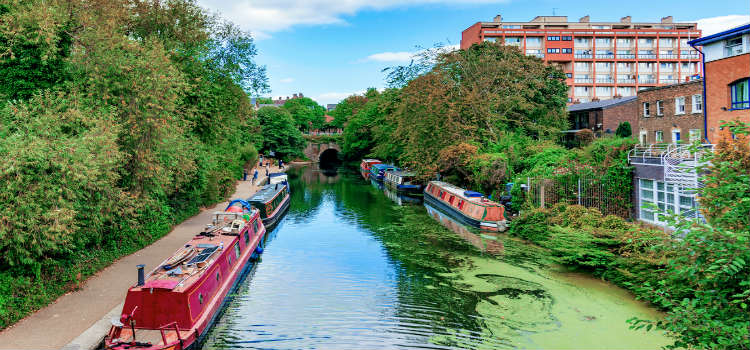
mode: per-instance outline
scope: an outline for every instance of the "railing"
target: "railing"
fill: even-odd
[[[608,79],[604,78],[606,79],[596,79],[597,84],[598,83],[605,84],[613,84],[614,82],[614,80],[610,78]]]
[[[586,83],[590,84],[593,83],[593,79],[591,78],[576,78],[574,79],[575,83]]]
[[[660,59],[678,59],[678,55],[674,54],[661,54],[659,55]]]
[[[163,344],[165,346],[174,345],[178,343],[182,346],[183,339],[181,337],[180,331],[176,321],[168,324],[159,327],[159,329],[161,333]],[[172,330],[176,333],[177,337],[177,340],[171,343],[168,343],[165,331],[172,331]]]
[[[635,79],[619,79],[616,81],[620,84],[635,84]]]
[[[525,55],[539,58],[542,58],[542,60],[545,56],[545,54],[541,53],[528,53]]]
[[[675,84],[679,82],[679,80],[677,79],[659,79],[660,83],[663,84]]]
[[[664,166],[664,176],[665,182],[691,189],[698,189],[704,186],[699,180],[698,169],[708,165],[708,162],[703,161],[703,157],[706,152],[712,152],[714,146],[710,144],[704,144],[697,147],[693,145],[675,144],[671,144],[667,146],[666,152],[662,152],[661,161]]]
[[[639,79],[638,82],[640,84],[656,84],[656,80],[654,79]]]
[[[656,59],[657,54],[638,54],[638,58],[641,59]]]
[[[636,55],[634,54],[617,54],[617,58],[622,59],[635,59],[636,57]]]
[[[697,54],[682,54],[679,56],[683,59],[693,59],[697,60],[699,57],[699,55]]]
[[[574,57],[580,59],[590,59],[594,57],[590,54],[575,54]]]
[[[614,54],[596,54],[596,58],[599,59],[614,59]]]
[[[662,165],[662,157],[663,153],[667,150],[667,145],[661,144],[655,144],[651,145],[636,145],[633,149],[628,152],[629,164],[652,165]]]

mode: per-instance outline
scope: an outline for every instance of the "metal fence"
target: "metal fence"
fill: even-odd
[[[527,178],[528,194],[529,199],[534,207],[550,207],[558,203],[564,203],[572,205],[581,205],[585,207],[598,209],[603,215],[615,215],[627,219],[632,217],[632,184],[623,187],[623,181],[608,181],[598,177],[573,175],[565,175],[551,178]]]

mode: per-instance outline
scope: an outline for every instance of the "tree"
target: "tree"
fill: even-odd
[[[343,128],[352,116],[356,115],[363,107],[368,102],[368,98],[364,96],[355,94],[346,98],[337,104],[336,108],[331,112],[331,116],[335,118],[331,124],[335,127]],[[375,90],[376,94],[377,90]]]
[[[321,106],[313,100],[307,97],[303,97],[301,98],[295,98],[286,101],[282,108],[289,112],[291,115],[297,128],[302,131],[308,131],[312,129],[319,129],[323,127],[325,123],[325,108]]]
[[[615,134],[619,137],[628,138],[626,137],[631,137],[632,133],[632,129],[630,123],[626,121],[619,124],[615,132]]]
[[[258,112],[258,116],[264,137],[262,152],[274,151],[277,156],[284,159],[288,159],[292,157],[302,156],[302,151],[306,144],[301,132],[296,127],[291,114],[285,108],[269,107],[263,107]]]

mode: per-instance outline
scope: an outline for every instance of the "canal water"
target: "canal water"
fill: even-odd
[[[357,172],[322,171],[313,166],[289,170],[292,193],[291,209],[280,224],[270,233],[262,259],[241,286],[208,336],[202,349],[515,349],[657,349],[671,342],[661,333],[629,330],[626,320],[632,317],[657,318],[660,314],[636,301],[624,290],[584,275],[560,272],[550,267],[544,253],[533,246],[503,235],[483,233],[462,227],[441,212],[384,190],[362,179]]]

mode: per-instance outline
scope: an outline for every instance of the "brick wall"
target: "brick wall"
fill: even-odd
[[[638,125],[638,105],[637,100],[635,100],[616,106],[604,109],[603,124],[602,128],[605,133],[609,130],[612,135],[621,123],[626,121],[630,123],[633,134],[633,137],[637,137]]]
[[[661,131],[663,136],[663,143],[673,143],[673,131],[680,131],[680,140],[687,142],[689,138],[689,130],[694,129],[699,130],[702,138],[704,135],[703,111],[693,111],[693,95],[702,95],[703,91],[702,80],[696,80],[689,82],[643,90],[638,92],[636,111],[638,128],[633,130],[634,137],[639,138],[641,133],[646,131],[646,144],[656,143],[656,131]],[[685,97],[685,114],[676,114],[675,101],[676,97]],[[643,103],[650,103],[650,116],[645,116]],[[663,108],[663,115],[657,115],[657,101],[661,101]]]
[[[465,49],[469,48],[472,44],[481,42],[480,41],[481,23],[476,23],[462,32],[462,37],[460,43],[460,48]]]
[[[750,54],[736,56],[722,59],[706,63],[706,90],[707,94],[706,99],[708,130],[710,143],[717,143],[721,133],[726,137],[729,133],[720,131],[722,122],[737,119],[746,123],[750,123],[750,110],[730,110],[731,102],[731,94],[729,85],[739,79],[750,77]]]

